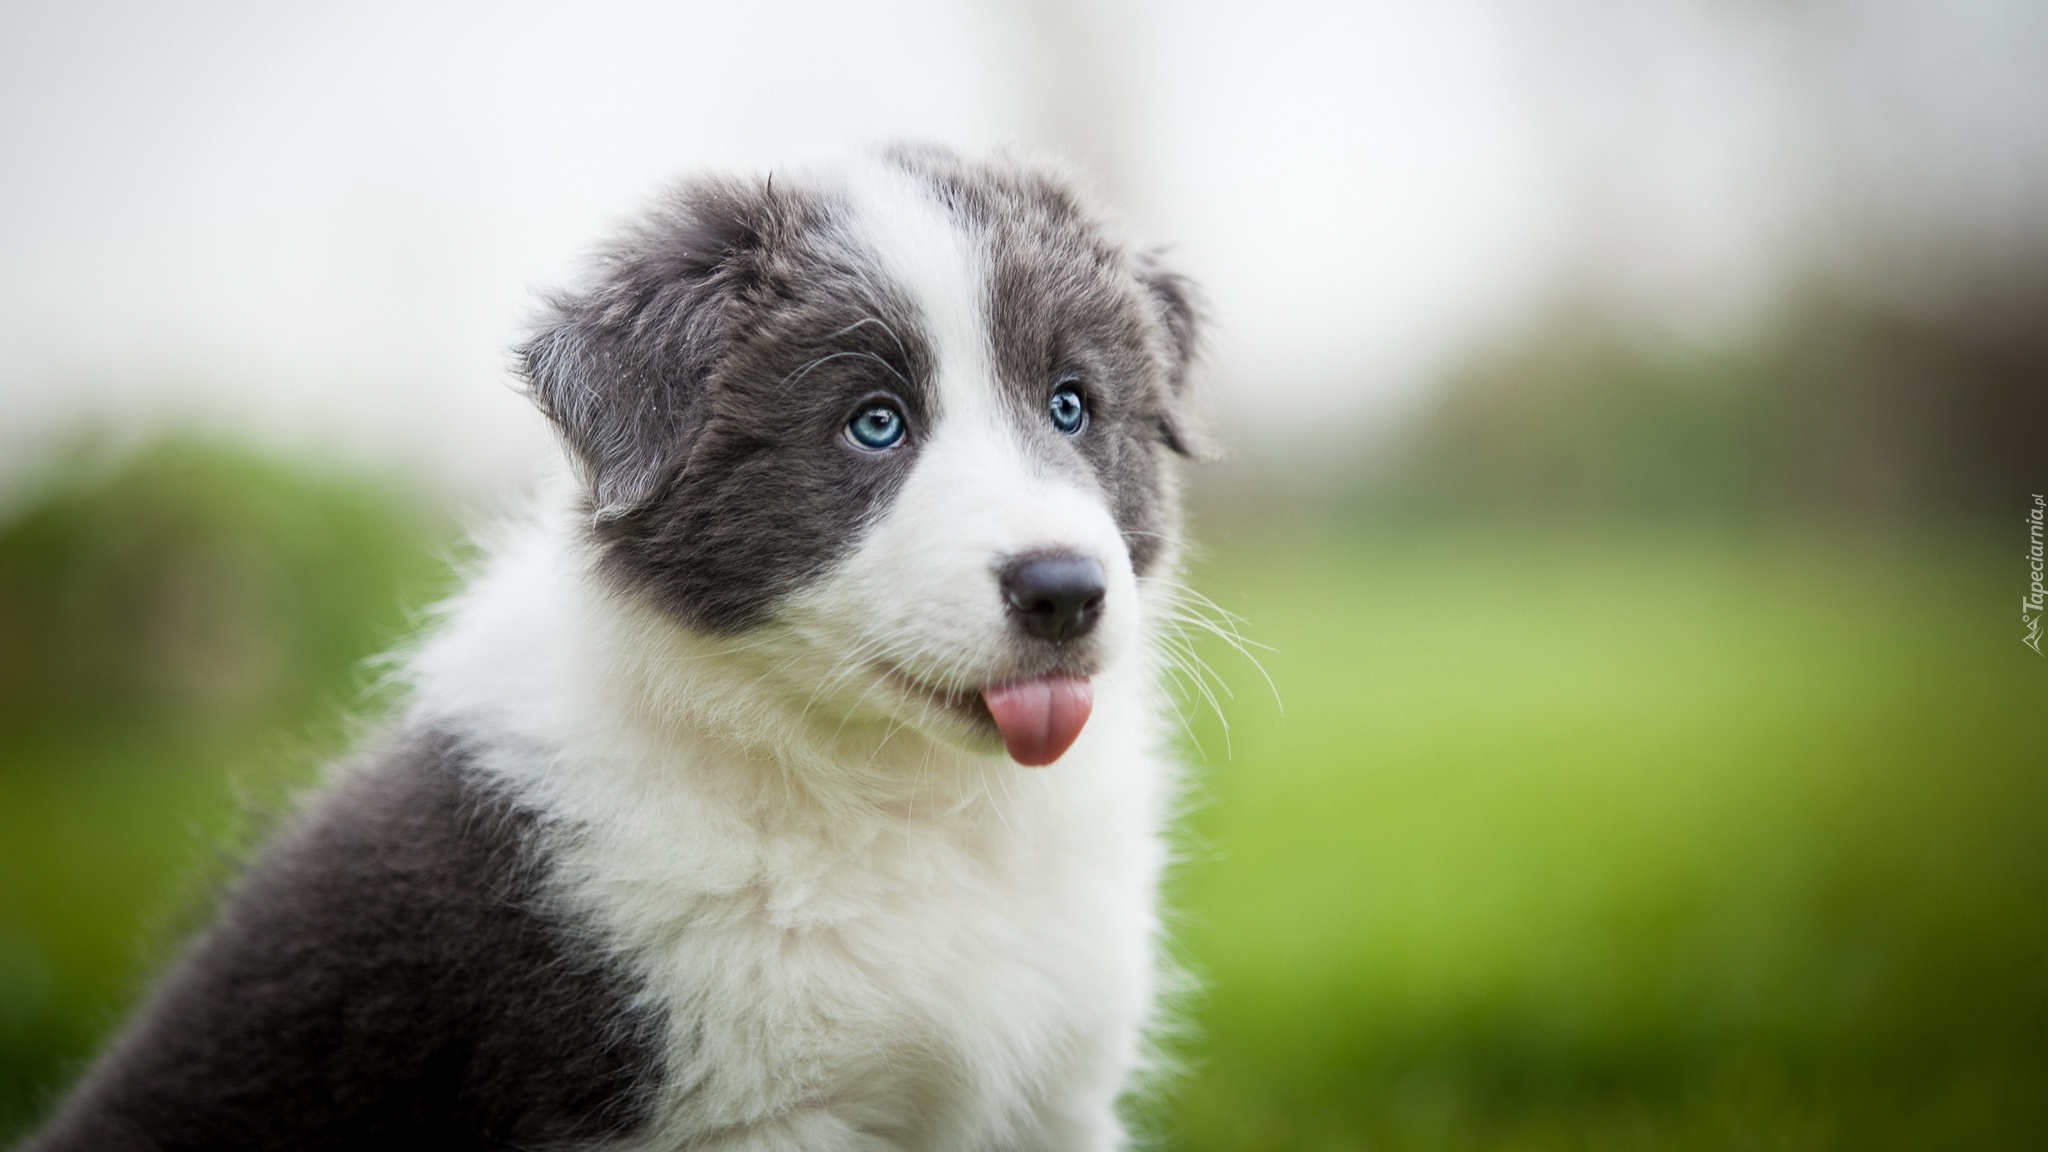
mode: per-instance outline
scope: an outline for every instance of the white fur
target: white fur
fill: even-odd
[[[668,1149],[1111,1149],[1125,1142],[1114,1104],[1138,1065],[1155,995],[1156,894],[1171,781],[1150,639],[1165,608],[1142,593],[1102,494],[1043,475],[1004,424],[981,317],[984,278],[975,249],[903,178],[872,168],[846,184],[868,247],[921,313],[937,357],[939,414],[912,473],[887,513],[828,577],[788,602],[773,623],[735,640],[706,639],[598,580],[565,483],[533,524],[498,549],[412,664],[420,710],[478,743],[484,763],[545,817],[559,898],[592,921],[672,1022],[659,1120],[637,1146]],[[1053,546],[1095,555],[1109,574],[1094,715],[1071,751],[1050,769],[1022,769],[892,678],[892,671],[945,687],[987,683],[1004,619],[993,573],[999,557]]]

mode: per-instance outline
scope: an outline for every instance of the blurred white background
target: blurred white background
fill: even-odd
[[[669,177],[709,165],[758,167],[892,137],[931,138],[974,149],[1013,139],[1065,152],[1093,172],[1108,200],[1208,288],[1216,315],[1209,402],[1228,439],[1257,447],[1329,436],[1396,409],[1460,353],[1565,296],[1603,296],[1687,330],[1738,323],[1814,267],[1849,265],[1868,236],[1919,235],[1944,244],[2040,233],[2048,195],[2048,5],[2026,1],[1446,0],[1431,4],[1033,0],[533,5],[411,2],[6,5],[0,47],[0,461],[19,466],[54,436],[87,424],[140,429],[171,420],[224,425],[289,445],[381,461],[463,489],[495,485],[532,469],[547,436],[512,389],[507,355],[537,290],[568,277],[585,247]]]

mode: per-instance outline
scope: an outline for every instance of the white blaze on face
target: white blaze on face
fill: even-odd
[[[854,237],[887,281],[912,305],[934,363],[936,404],[930,427],[919,428],[914,467],[894,499],[846,561],[790,614],[815,643],[878,661],[930,686],[972,690],[1019,675],[998,573],[1009,560],[1028,553],[1066,551],[1097,559],[1106,575],[1106,596],[1093,639],[1104,663],[1112,661],[1136,636],[1136,583],[1126,548],[1103,494],[1087,481],[1055,474],[1034,460],[1021,440],[995,369],[987,321],[988,279],[982,248],[911,178],[879,166],[862,170],[849,187]]]

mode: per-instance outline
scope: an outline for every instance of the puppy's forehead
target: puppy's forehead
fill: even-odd
[[[859,166],[848,175],[846,227],[851,241],[871,263],[887,292],[912,312],[910,318],[931,361],[936,405],[942,418],[956,420],[984,417],[993,404],[987,386],[993,377],[987,327],[988,269],[981,236],[958,215],[948,210],[929,183],[897,167],[877,162]]]
[[[986,343],[983,335],[987,274],[978,239],[939,201],[927,184],[900,170],[876,163],[858,166],[848,178],[848,238],[874,266],[885,285],[916,311],[918,320],[943,355],[972,356]]]
[[[1105,237],[1065,186],[1040,174],[963,165],[950,156],[903,150],[858,166],[845,178],[845,236],[874,270],[886,294],[908,308],[933,356],[942,406],[975,409],[1007,399],[1015,415],[1034,420],[1057,372],[1091,367],[1096,398],[1150,374],[1146,357],[1152,317],[1138,297],[1121,248]]]

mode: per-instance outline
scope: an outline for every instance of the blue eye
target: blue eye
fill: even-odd
[[[1048,410],[1051,421],[1056,428],[1067,435],[1077,434],[1085,425],[1087,413],[1085,404],[1079,389],[1063,385],[1052,394]]]
[[[903,417],[894,407],[877,404],[861,410],[846,426],[847,435],[857,446],[870,451],[886,450],[901,442],[905,434],[905,422]]]

